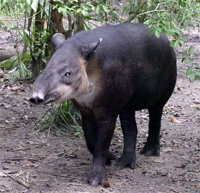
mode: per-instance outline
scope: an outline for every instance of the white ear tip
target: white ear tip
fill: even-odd
[[[52,37],[52,38],[58,35],[65,36],[61,33],[55,33]]]
[[[103,39],[101,38],[99,38],[99,42],[102,42]]]

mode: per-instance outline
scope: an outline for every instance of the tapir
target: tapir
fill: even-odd
[[[93,163],[91,171],[87,180],[91,186],[97,186],[104,183],[107,179],[105,169],[105,164],[116,158],[109,150],[117,118],[119,117],[124,138],[123,152],[120,158],[114,162],[121,168],[128,167],[135,168],[136,156],[137,127],[135,119],[135,111],[143,109],[148,109],[149,115],[149,128],[147,141],[140,153],[149,156],[159,156],[160,152],[160,136],[161,120],[163,108],[170,97],[174,89],[177,75],[176,64],[176,57],[173,49],[170,45],[168,38],[162,33],[159,38],[154,35],[150,35],[151,28],[143,24],[139,24],[125,23],[127,24],[111,25],[96,28],[92,30],[79,32],[69,39],[65,39],[64,35],[60,34],[55,34],[52,38],[52,43],[55,51],[44,70],[35,81],[33,87],[33,94],[30,101],[36,104],[46,104],[52,102],[59,102],[70,99],[80,111],[82,118],[82,127],[88,149],[93,156]]]

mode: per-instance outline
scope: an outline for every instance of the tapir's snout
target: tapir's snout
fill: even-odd
[[[29,100],[31,103],[36,104],[45,104],[55,100],[59,97],[57,93],[55,96],[55,92],[52,92],[52,88],[53,88],[57,87],[53,84],[55,83],[58,84],[58,82],[56,76],[57,75],[53,75],[52,71],[44,71],[36,80],[33,85],[33,92],[32,96]],[[53,80],[54,78],[54,82]]]
[[[44,102],[45,101],[43,95],[34,93],[32,97],[29,99],[31,103],[36,104],[40,104]]]
[[[56,90],[48,92],[40,90],[41,91],[38,91],[34,92],[32,96],[29,100],[31,103],[38,105],[39,104],[46,104],[57,101],[61,98],[59,97],[61,97],[59,92],[55,91]]]
[[[44,102],[44,99],[43,98],[39,98],[37,95],[36,97],[32,97],[29,99],[31,103],[35,104],[39,104]]]

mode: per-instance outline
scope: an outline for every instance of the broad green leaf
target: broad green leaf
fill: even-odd
[[[81,12],[83,16],[89,15],[88,14],[88,12],[87,11],[83,9]]]
[[[192,59],[196,57],[196,54],[195,53],[191,53],[190,56],[191,60]]]
[[[100,6],[98,5],[96,9],[96,13],[99,14],[100,14]]]
[[[189,63],[191,61],[190,58],[186,58],[182,61],[185,63]]]
[[[160,33],[157,29],[155,32],[155,35],[158,39],[160,37]]]
[[[149,34],[150,37],[154,34],[155,30],[155,28],[151,28]]]
[[[102,6],[104,11],[107,13],[109,13],[108,7],[104,5]]]
[[[192,74],[190,77],[190,81],[193,82],[194,82],[195,78],[195,74]]]
[[[199,80],[200,76],[200,71],[199,70],[195,70],[195,74],[196,78],[198,78]]]
[[[183,40],[179,40],[179,45],[180,47],[184,45],[185,42]]]
[[[190,53],[194,50],[194,46],[190,46],[190,48],[188,50],[189,54]]]
[[[192,72],[193,68],[194,67],[189,67],[186,72],[186,76],[190,76]]]

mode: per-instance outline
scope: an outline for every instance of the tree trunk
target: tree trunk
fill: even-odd
[[[32,67],[32,73],[33,77],[36,77],[40,72],[42,70],[45,68],[45,64],[42,60],[42,51],[44,48],[43,44],[41,44],[41,40],[42,34],[44,31],[44,22],[43,18],[42,9],[39,5],[35,17],[35,31],[33,32],[35,37],[35,39],[32,52],[32,58],[33,62]]]
[[[74,33],[76,33],[84,30],[84,19],[83,15],[79,16],[80,15],[76,15],[75,18],[75,19]],[[78,0],[78,5],[81,6],[81,0]]]
[[[51,14],[51,26],[52,24],[55,26],[52,26],[51,30],[51,34],[52,32],[53,34],[58,32],[59,33],[64,33],[63,21],[63,17],[58,11],[58,9],[52,9]],[[55,4],[56,3],[52,0],[50,2],[50,3],[53,7]]]

